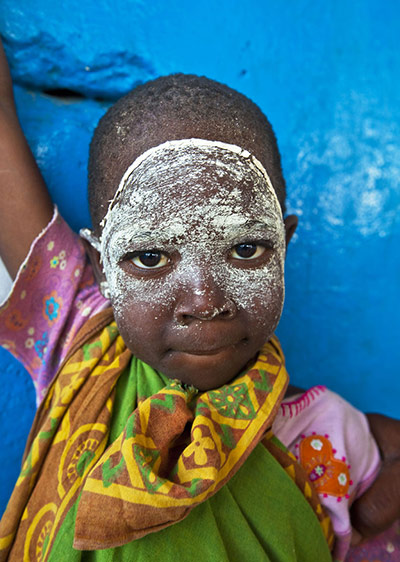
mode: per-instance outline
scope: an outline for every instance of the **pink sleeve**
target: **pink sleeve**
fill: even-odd
[[[289,449],[296,457],[305,469],[310,479],[319,493],[321,501],[331,518],[336,537],[334,560],[344,560],[349,547],[351,535],[350,508],[352,502],[371,484],[379,469],[380,459],[378,447],[370,432],[366,416],[340,397],[323,386],[317,386],[302,394],[283,402],[273,426],[274,433]]]
[[[92,269],[79,236],[72,231],[55,209],[54,216],[49,224],[34,241],[27,257],[21,267],[8,297],[0,307],[0,345],[8,349],[17,359],[21,361],[32,377],[36,390],[38,404],[42,398],[66,354],[72,339],[87,319],[107,306],[108,302],[100,293],[93,275]]]

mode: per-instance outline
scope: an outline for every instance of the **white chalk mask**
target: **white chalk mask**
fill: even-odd
[[[154,290],[158,291],[157,300],[167,305],[172,293],[168,278],[143,279],[129,275],[118,266],[127,253],[157,249],[167,255],[177,251],[180,256],[176,266],[176,279],[183,284],[201,274],[202,264],[207,263],[217,285],[240,306],[248,306],[253,298],[261,298],[278,283],[282,287],[285,250],[285,232],[280,205],[266,170],[253,155],[237,146],[220,142],[197,139],[183,139],[164,143],[147,151],[135,160],[125,173],[102,222],[103,230],[99,241],[86,229],[80,233],[100,251],[104,270],[110,289],[114,307],[123,302],[127,291],[135,291],[136,298],[155,306]],[[273,258],[263,267],[252,269],[232,268],[225,256],[230,248],[248,240],[264,240],[266,237],[274,249]]]

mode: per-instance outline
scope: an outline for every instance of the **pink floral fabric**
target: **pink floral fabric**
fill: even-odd
[[[87,319],[107,306],[108,302],[101,294],[94,279],[92,269],[79,236],[72,231],[55,209],[53,219],[34,242],[26,259],[20,269],[9,296],[0,308],[0,345],[8,349],[17,359],[21,361],[32,377],[36,390],[37,402],[40,402],[66,354],[69,345],[78,331]]]

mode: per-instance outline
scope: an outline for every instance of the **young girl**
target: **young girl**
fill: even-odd
[[[12,560],[139,560],[201,557],[207,560],[329,560],[333,541],[330,520],[316,495],[319,490],[337,535],[335,557],[343,559],[351,536],[348,505],[376,477],[380,457],[364,416],[321,386],[282,402],[289,382],[281,349],[273,334],[282,311],[284,290],[283,272],[286,247],[297,224],[294,216],[283,218],[285,191],[276,142],[268,121],[249,100],[220,84],[195,77],[176,76],[146,84],[118,102],[102,120],[91,144],[89,196],[94,231],[83,231],[84,244],[70,230],[54,209],[18,126],[9,80],[2,80],[0,139],[7,186],[14,200],[1,206],[2,231],[0,246],[5,263],[17,283],[2,310],[2,341],[31,371],[41,402],[27,445],[22,471],[0,526],[0,557]],[[274,435],[273,430],[292,451],[292,455]]]

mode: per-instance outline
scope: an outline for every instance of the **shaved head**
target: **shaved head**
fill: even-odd
[[[227,86],[206,78],[192,75],[176,74],[151,81],[139,86],[115,103],[101,119],[96,129],[91,143],[89,162],[89,203],[94,231],[99,233],[99,223],[106,213],[109,201],[113,196],[125,171],[132,162],[145,151],[166,141],[193,138],[219,141],[238,145],[255,155],[267,170],[283,211],[285,199],[285,185],[276,138],[269,122],[259,108],[248,98]]]

